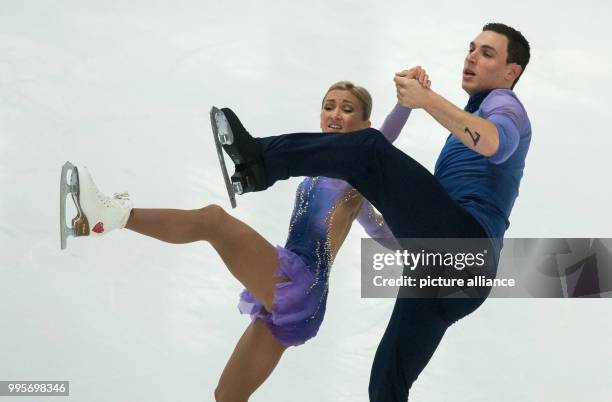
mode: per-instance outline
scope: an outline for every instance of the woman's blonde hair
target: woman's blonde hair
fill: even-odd
[[[354,96],[361,102],[363,111],[363,120],[368,120],[370,117],[372,109],[372,98],[369,92],[364,88],[360,86],[357,86],[350,81],[339,81],[332,85],[327,91],[324,96],[322,103],[323,105],[325,98],[330,91],[335,90],[345,90],[349,92]]]

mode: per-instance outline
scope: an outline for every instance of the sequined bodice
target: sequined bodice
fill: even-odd
[[[355,219],[362,225],[368,235],[375,238],[394,239],[388,227],[369,202],[365,201],[359,192],[344,181],[325,177],[307,177],[299,185],[296,192],[295,203],[290,222],[289,232],[285,248],[299,257],[303,263],[304,274],[312,273],[312,278],[308,278],[309,287],[305,291],[307,298],[303,299],[304,308],[311,315],[299,325],[314,325],[317,329],[323,319],[329,287],[329,273],[335,256],[349,232],[352,223]],[[397,104],[383,124],[380,131],[391,143],[397,137],[410,113],[410,109],[406,109]],[[378,135],[375,131],[372,135]]]
[[[347,225],[341,220],[335,219],[339,207],[361,195],[347,183],[341,180],[324,177],[308,177],[303,180],[297,188],[294,208],[292,213],[286,247],[299,255],[305,256],[307,260],[314,260],[315,264],[309,267],[318,279],[326,278],[334,256],[332,248],[332,233],[342,233],[350,228],[350,221],[348,227],[334,228],[334,224]]]

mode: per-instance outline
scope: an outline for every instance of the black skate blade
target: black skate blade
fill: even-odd
[[[219,128],[217,124],[216,116],[222,115],[222,112],[217,108],[213,106],[210,111],[211,124],[213,131],[213,135],[217,152],[218,157],[226,188],[230,202],[232,208],[236,208],[237,205],[235,197],[234,185],[230,180],[227,170],[223,154],[222,144],[219,138]],[[233,141],[233,138],[228,138],[228,141]]]

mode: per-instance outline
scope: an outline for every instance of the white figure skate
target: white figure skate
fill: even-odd
[[[128,193],[115,194],[112,198],[99,191],[86,167],[78,168],[67,161],[62,168],[60,187],[60,223],[61,249],[65,249],[68,236],[78,237],[83,236],[99,236],[107,233],[114,229],[125,227],[131,211],[132,205]],[[66,199],[69,193],[71,195],[77,210],[77,214],[73,219],[70,227],[66,225]],[[71,176],[68,182],[68,172]]]

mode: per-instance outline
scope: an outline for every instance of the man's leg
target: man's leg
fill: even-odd
[[[483,299],[406,299],[398,298],[386,330],[376,352],[372,367],[369,388],[370,402],[406,402],[411,386],[430,360],[448,327],[461,318],[472,312],[482,304]]]
[[[439,307],[434,299],[402,299],[398,298],[384,334],[378,347],[373,361],[369,386],[369,397],[371,402],[405,402],[412,384],[431,358],[442,338],[448,326],[441,316]]]
[[[255,138],[249,134],[233,111],[223,108],[215,118],[216,131],[227,140],[223,147],[236,166],[236,171],[231,180],[239,181],[247,191],[262,191],[277,181],[298,176],[325,176],[346,180],[374,205],[383,215],[390,228],[396,237],[461,237],[459,233],[441,231],[450,228],[458,228],[467,213],[451,199],[435,177],[424,167],[389,143],[376,129],[370,129],[344,134],[318,133],[314,134],[292,134],[273,137]],[[438,213],[432,222],[432,212]]]
[[[256,139],[261,145],[267,188],[277,181],[298,176],[326,176],[345,180],[353,186],[381,212],[390,228],[396,237],[461,237],[461,230],[464,220],[470,218],[467,213],[452,200],[437,180],[427,169],[392,145],[377,130],[369,129],[347,134],[292,134]]]

